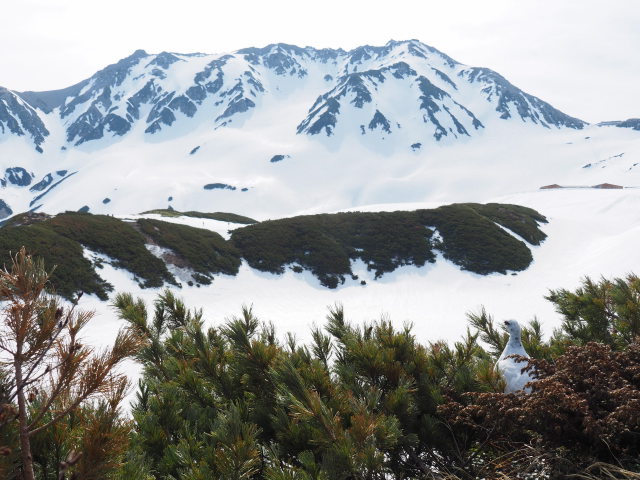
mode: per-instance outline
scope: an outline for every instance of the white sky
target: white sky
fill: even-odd
[[[503,75],[518,87],[547,101],[564,112],[590,122],[640,117],[640,96],[638,90],[640,75],[640,2],[636,0],[348,0],[292,1],[138,0],[4,0],[0,10],[0,85],[15,90],[50,90],[72,85],[139,48],[153,54],[161,51],[217,53],[280,42],[318,47],[351,48],[364,44],[381,45],[391,39],[399,40],[416,38],[469,65],[489,67]]]

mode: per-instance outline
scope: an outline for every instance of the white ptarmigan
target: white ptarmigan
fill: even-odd
[[[521,391],[529,394],[531,391],[530,387],[525,388],[526,384],[534,380],[531,371],[522,372],[522,369],[526,366],[526,362],[518,361],[514,358],[506,358],[512,355],[517,355],[528,358],[529,356],[522,345],[521,336],[521,328],[519,324],[516,320],[506,320],[504,323],[509,334],[509,340],[496,364],[496,368],[504,377],[506,384],[504,393],[511,393]]]

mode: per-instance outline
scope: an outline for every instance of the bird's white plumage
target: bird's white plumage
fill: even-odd
[[[534,380],[531,371],[522,372],[522,369],[526,366],[526,362],[520,361],[510,356],[517,355],[528,358],[529,356],[522,345],[521,336],[521,328],[517,321],[508,319],[505,323],[509,336],[509,340],[496,364],[496,368],[501,373],[505,380],[506,384],[504,393],[511,393],[521,391],[529,394],[531,390],[530,387],[525,388],[526,384]]]

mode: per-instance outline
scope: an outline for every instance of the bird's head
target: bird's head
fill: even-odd
[[[519,324],[516,320],[511,319],[509,320],[505,320],[504,323],[506,329],[511,336],[515,336],[519,337],[521,332],[521,328]]]

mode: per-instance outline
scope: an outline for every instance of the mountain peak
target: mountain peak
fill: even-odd
[[[125,58],[141,58],[149,55],[148,54],[144,49],[136,49],[131,55]]]

